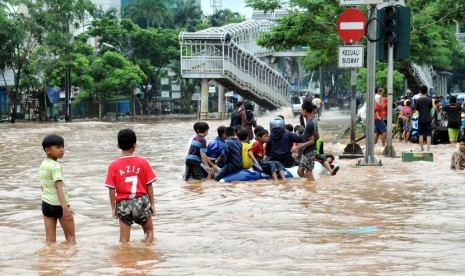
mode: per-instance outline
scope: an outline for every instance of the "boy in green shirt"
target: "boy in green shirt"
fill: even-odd
[[[46,243],[49,245],[56,242],[56,226],[58,220],[63,229],[67,244],[76,244],[75,237],[74,213],[69,205],[70,201],[67,192],[61,165],[57,161],[58,158],[62,158],[64,154],[64,139],[60,136],[52,134],[45,137],[42,142],[42,145],[47,157],[41,164],[39,176],[42,190],[42,210],[46,234]]]

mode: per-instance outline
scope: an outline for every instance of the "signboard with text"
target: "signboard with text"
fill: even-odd
[[[363,67],[364,63],[364,46],[358,45],[352,46],[354,45],[349,45],[351,46],[340,46],[339,48],[338,63],[338,67],[341,68],[359,68]]]

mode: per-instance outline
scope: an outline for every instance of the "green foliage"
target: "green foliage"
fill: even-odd
[[[90,75],[94,79],[93,92],[100,101],[103,101],[109,97],[113,96],[118,91],[128,91],[125,93],[129,93],[129,87],[134,87],[142,82],[146,76],[138,66],[134,65],[125,58],[125,57],[118,53],[110,51],[108,51],[102,56],[96,58],[90,66]]]
[[[337,20],[346,7],[339,6],[339,0],[291,0],[287,1],[271,0],[246,0],[246,4],[256,10],[273,11],[282,7],[287,7],[291,12],[280,20],[280,24],[274,27],[271,33],[264,34],[259,41],[260,45],[277,50],[289,49],[297,45],[306,45],[310,47],[309,53],[304,62],[305,66],[310,70],[337,64],[338,46],[343,44],[337,34]],[[465,54],[460,48],[455,35],[455,25],[454,21],[465,22],[465,1],[447,0],[407,0],[405,5],[412,8],[411,35],[411,60],[421,64],[429,64],[441,69],[450,70],[457,68],[463,68],[465,60]],[[408,63],[399,63],[395,66],[401,71],[405,71],[404,66]],[[365,44],[367,40],[363,39],[360,43]],[[382,68],[378,74],[384,74]]]
[[[393,98],[397,98],[404,94],[404,75],[398,71],[394,70],[393,81]],[[380,86],[384,87],[387,92],[387,86],[386,88],[387,80],[387,76],[388,68],[379,62],[379,69],[376,73],[375,78],[375,82],[376,86]],[[362,94],[366,94],[367,90],[367,72],[366,68],[358,68],[357,86],[357,90]]]
[[[14,73],[14,85],[6,88],[11,103],[15,106],[19,104],[24,95],[28,95],[32,91],[37,91],[41,86],[41,92],[45,91],[43,81],[48,79],[48,74],[52,69],[54,63],[50,61],[59,57],[65,60],[70,52],[70,43],[72,39],[72,31],[80,25],[95,8],[90,0],[10,0],[1,2],[2,14],[0,20],[8,19],[2,25],[0,39],[3,33],[5,42],[2,46],[0,57],[2,63],[12,69]],[[17,109],[13,108],[11,123],[15,121]],[[38,63],[42,60],[47,60],[47,62]]]
[[[130,20],[126,19],[120,21],[115,17],[110,16],[106,16],[94,21],[90,34],[100,36],[101,49],[103,52],[112,49],[118,51],[135,64],[143,71],[146,77],[138,85],[144,95],[143,96],[146,106],[156,94],[158,79],[164,72],[165,68],[169,66],[172,61],[179,59],[179,46],[178,35],[180,30],[176,29],[156,28],[141,28]]]
[[[228,24],[235,23],[239,23],[245,20],[244,16],[242,16],[238,13],[236,12],[232,12],[232,11],[228,9],[223,9],[225,10],[220,10],[210,16],[209,19],[210,23],[212,27],[220,27]]]
[[[156,27],[166,27],[171,25],[171,19],[173,19],[171,6],[173,5],[174,1],[166,0],[136,0],[124,8],[123,13],[123,17],[129,18],[143,28]]]
[[[174,13],[174,26],[180,28],[185,28],[189,32],[194,32],[196,29],[196,25],[201,21],[202,13],[200,2],[196,0],[176,0],[177,7]]]
[[[275,0],[245,0],[246,7],[251,7],[255,10],[264,11],[264,13],[271,12],[283,8],[284,4],[280,2],[282,2],[283,1]]]

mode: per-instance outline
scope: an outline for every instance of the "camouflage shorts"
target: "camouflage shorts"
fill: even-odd
[[[144,225],[152,214],[150,200],[148,195],[144,195],[137,198],[126,200],[122,200],[116,204],[116,215],[121,221],[127,225],[131,226],[134,222],[140,225]]]
[[[299,163],[299,167],[303,167],[305,170],[309,172],[313,170],[315,161],[316,151],[314,150],[307,153],[303,154],[301,158]]]

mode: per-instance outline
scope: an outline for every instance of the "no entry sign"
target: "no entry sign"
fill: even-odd
[[[363,13],[357,9],[348,9],[341,14],[338,20],[337,27],[338,33],[342,40],[347,43],[356,43],[362,38],[365,33],[366,19]]]

